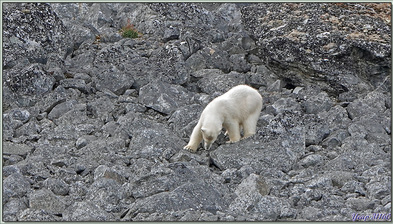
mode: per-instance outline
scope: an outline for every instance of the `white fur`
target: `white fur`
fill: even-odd
[[[229,143],[237,142],[241,139],[240,132],[242,128],[244,133],[243,139],[249,137],[256,133],[256,126],[262,107],[262,97],[258,91],[246,85],[239,85],[234,87],[224,94],[216,98],[208,104],[202,113],[199,120],[192,133],[188,144],[184,148],[194,153],[203,139],[204,141],[204,148],[208,150],[217,137],[224,127],[229,137]]]

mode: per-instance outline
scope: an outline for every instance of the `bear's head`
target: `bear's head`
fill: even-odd
[[[214,127],[205,126],[207,127],[202,127],[201,130],[204,142],[204,148],[205,150],[209,150],[211,146],[215,141],[220,133],[221,129],[217,130],[218,129],[213,126]]]

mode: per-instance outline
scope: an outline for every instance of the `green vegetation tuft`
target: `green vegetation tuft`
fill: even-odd
[[[133,24],[130,23],[130,20],[128,20],[127,23],[127,25],[123,27],[120,31],[120,32],[122,36],[122,37],[127,38],[137,38],[142,36],[142,34],[138,32],[135,28]]]

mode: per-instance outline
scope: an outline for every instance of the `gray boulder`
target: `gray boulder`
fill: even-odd
[[[248,139],[231,144],[222,145],[211,153],[211,156],[214,164],[223,170],[231,168],[239,168],[246,165],[251,166],[255,172],[260,172],[268,167],[274,167],[285,172],[291,170],[304,152],[304,127],[296,121],[296,113],[288,113],[286,114],[280,114],[270,121],[269,125],[265,127],[254,136]]]
[[[85,202],[76,202],[67,209],[67,211],[63,214],[63,218],[64,220],[75,221],[106,221],[113,220],[114,216],[103,209],[99,207],[99,206],[92,202],[87,202],[83,201]]]
[[[3,184],[3,191],[4,201],[6,202],[10,200],[11,198],[16,197],[21,197],[27,194],[30,190],[30,184],[28,181],[22,174],[18,173],[14,173],[4,179]]]
[[[139,94],[139,102],[147,106],[164,114],[171,114],[175,109],[185,105],[190,101],[191,96],[186,89],[182,87],[160,82],[154,82],[142,87]]]
[[[57,53],[61,58],[65,57],[66,52],[71,45],[70,39],[67,36],[67,29],[48,3],[27,3],[15,4],[11,3],[9,4],[5,4],[3,9],[4,17],[4,27],[3,25],[5,45],[4,46],[4,64],[5,68],[11,68],[21,63],[26,65],[30,63],[37,63],[44,64],[47,62],[49,53]]]
[[[230,89],[231,88],[237,85],[244,84],[245,82],[245,76],[237,72],[232,72],[227,74],[223,74],[221,71],[206,69],[208,70],[204,70],[198,71],[198,76],[203,78],[198,81],[197,85],[202,91],[203,92],[208,94],[212,94],[216,92],[224,93]]]
[[[49,213],[57,215],[58,214],[62,214],[66,206],[66,205],[62,199],[57,196],[51,191],[46,189],[41,189],[43,190],[36,191],[32,193],[29,196],[29,206],[31,209],[40,210],[44,210]]]
[[[295,86],[301,84],[317,82],[327,93],[342,94],[346,92],[364,93],[369,90],[385,83],[384,79],[389,73],[389,66],[383,66],[390,60],[386,58],[390,51],[391,47],[388,43],[388,35],[382,34],[390,29],[387,23],[381,20],[371,26],[378,34],[378,42],[374,41],[371,34],[363,29],[364,24],[371,22],[374,18],[351,13],[357,10],[357,6],[352,4],[342,5],[336,5],[319,3],[315,4],[306,4],[282,5],[261,3],[249,5],[241,9],[242,20],[244,27],[255,39],[258,51],[257,55],[272,68],[276,71],[279,76]],[[343,30],[341,26],[348,27],[348,23],[342,23],[340,21],[351,21],[356,30],[346,29],[342,32],[338,30]],[[324,16],[324,7],[332,13],[326,18]],[[262,19],[256,21],[257,15],[265,15]],[[288,66],[293,66],[297,72],[293,72]],[[359,61],[358,65],[350,62]],[[369,63],[366,69],[362,67]],[[357,31],[363,35],[356,35]],[[317,25],[320,29],[314,29]],[[339,14],[341,18],[337,19]]]

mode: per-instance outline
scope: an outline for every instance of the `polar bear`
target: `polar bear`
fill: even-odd
[[[223,127],[226,131],[226,133],[229,137],[228,143],[238,142],[241,138],[240,132],[242,127],[244,135],[242,139],[250,137],[256,133],[256,126],[262,107],[262,97],[257,90],[246,85],[239,85],[234,87],[224,94],[216,98],[208,104],[203,111],[197,124],[194,128],[188,144],[183,148],[195,153],[203,138],[205,150],[209,150],[212,144],[217,138]]]

